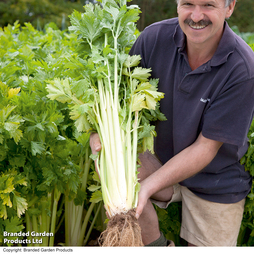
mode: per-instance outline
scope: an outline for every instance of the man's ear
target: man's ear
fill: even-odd
[[[234,2],[231,2],[229,6],[227,7],[226,18],[229,18],[232,14],[233,13],[236,2],[236,0],[232,1]]]

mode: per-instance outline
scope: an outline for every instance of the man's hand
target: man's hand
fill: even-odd
[[[92,152],[92,154],[97,154],[101,149],[101,144],[100,139],[98,133],[92,133],[90,136],[90,145]],[[100,177],[97,166],[97,162],[95,160],[95,169],[99,176]]]
[[[142,184],[141,182],[141,187],[138,195],[138,204],[136,209],[136,213],[135,215],[137,219],[139,218],[142,213],[145,206],[146,206],[147,202],[150,197],[147,194],[147,192],[145,186],[142,185]]]
[[[101,144],[100,139],[98,133],[92,133],[90,136],[90,145],[92,152],[92,154],[95,154],[101,150]]]

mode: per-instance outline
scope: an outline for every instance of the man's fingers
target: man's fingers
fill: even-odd
[[[147,202],[147,199],[142,199],[142,198],[140,195],[139,198],[138,204],[136,208],[135,215],[135,216],[138,220],[139,218],[142,213],[145,206]]]
[[[101,144],[100,139],[98,133],[92,133],[90,136],[90,146],[93,154],[95,154],[101,150]]]
[[[138,206],[137,206],[135,215],[136,219],[139,219],[140,215],[141,215],[143,210],[143,206],[142,206],[138,204]]]

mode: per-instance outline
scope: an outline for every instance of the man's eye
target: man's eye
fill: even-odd
[[[213,7],[213,5],[211,4],[205,4],[205,7]]]

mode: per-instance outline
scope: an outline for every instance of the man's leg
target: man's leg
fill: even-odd
[[[149,199],[140,217],[139,218],[139,222],[141,229],[142,235],[142,239],[145,246],[159,240],[160,242],[161,233],[159,228],[159,224],[157,214],[152,203]],[[138,155],[141,162],[141,167],[138,169],[140,173],[138,175],[140,182],[157,170],[161,167],[161,164],[155,156],[148,152]],[[173,187],[169,187],[155,194],[152,198],[159,201],[166,201],[166,202],[170,200],[173,194]]]
[[[158,220],[156,212],[150,200],[148,200],[147,204],[144,209],[143,212],[139,218],[138,221],[141,228],[142,238],[144,245],[147,245],[155,241],[160,237],[160,233]]]
[[[182,220],[181,231],[180,236],[192,245],[201,246],[236,246],[240,227],[244,210],[245,199],[242,200],[236,203],[228,204],[216,203],[205,200],[200,198],[193,193],[185,187],[181,187],[182,199]]]

